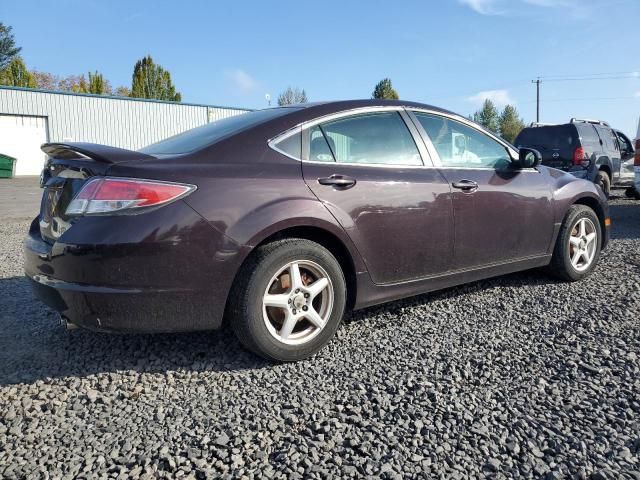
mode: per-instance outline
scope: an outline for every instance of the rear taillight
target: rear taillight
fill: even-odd
[[[636,139],[635,152],[634,162],[634,166],[639,167],[640,167],[640,138],[638,139]]]
[[[98,215],[139,213],[145,209],[164,205],[187,195],[197,188],[193,185],[147,180],[117,178],[112,177],[106,177],[92,179],[84,185],[80,191],[69,204],[66,210],[66,215]]]
[[[583,147],[577,147],[574,152],[573,158],[572,161],[573,165],[579,166],[583,166],[585,167],[589,165],[589,158],[585,151]]]

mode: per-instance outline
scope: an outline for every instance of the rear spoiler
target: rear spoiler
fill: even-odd
[[[79,142],[73,143],[46,143],[41,146],[42,151],[51,157],[61,159],[84,159],[88,158],[98,162],[113,164],[134,160],[148,160],[157,158],[140,152],[99,144]]]

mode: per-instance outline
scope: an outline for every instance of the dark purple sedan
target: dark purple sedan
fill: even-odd
[[[448,111],[413,102],[365,100],[309,104],[256,111],[217,121],[170,138],[136,152],[94,144],[44,144],[43,149],[51,158],[43,174],[44,192],[40,214],[31,225],[25,244],[25,270],[38,297],[58,312],[67,323],[103,331],[160,332],[216,329],[227,320],[245,346],[266,358],[288,361],[306,358],[324,346],[334,334],[346,309],[360,308],[484,278],[542,266],[571,282],[591,274],[609,237],[610,221],[605,197],[597,185],[540,164],[538,151],[516,148],[471,121]]]

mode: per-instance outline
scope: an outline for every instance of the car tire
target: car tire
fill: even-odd
[[[634,187],[628,187],[625,191],[625,196],[633,199],[640,200],[640,191]]]
[[[592,209],[584,205],[574,205],[569,208],[559,232],[551,262],[550,269],[554,275],[564,280],[574,282],[582,279],[591,274],[597,264],[599,259],[602,240],[602,233],[599,219]],[[591,233],[595,233],[595,237],[590,237]]]
[[[604,171],[600,169],[597,174],[595,182],[602,190],[607,198],[609,198],[611,189],[611,181],[608,174]]]
[[[267,359],[285,362],[297,361],[313,355],[328,343],[338,328],[344,313],[346,302],[346,284],[343,272],[337,260],[327,249],[316,243],[306,239],[290,238],[273,242],[257,248],[242,266],[230,294],[227,308],[232,328],[240,341],[246,348]]]

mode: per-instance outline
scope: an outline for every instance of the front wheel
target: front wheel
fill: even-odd
[[[332,338],[340,323],[346,304],[346,283],[340,265],[330,252],[315,242],[303,239],[285,239],[259,247],[243,265],[230,296],[228,308],[231,324],[238,338],[245,347],[266,358],[279,361],[296,361],[311,356],[319,350]]]
[[[586,277],[593,271],[599,259],[602,238],[600,225],[598,217],[592,209],[583,205],[572,205],[569,210],[558,235],[551,263],[551,271],[557,276],[568,281],[576,281]]]

